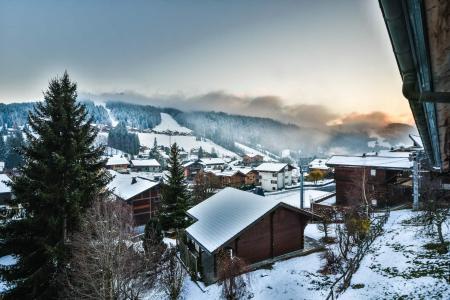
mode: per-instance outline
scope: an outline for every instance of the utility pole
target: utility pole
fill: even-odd
[[[303,209],[304,207],[304,171],[300,161],[299,161],[300,179],[300,208]]]
[[[414,153],[410,154],[409,160],[414,162],[413,163],[413,175],[412,173],[413,179],[413,210],[418,210],[419,208],[419,199],[420,195],[419,191],[420,177],[420,163],[421,157],[420,152],[412,152]]]

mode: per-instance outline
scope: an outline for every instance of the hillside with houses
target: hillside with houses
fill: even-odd
[[[0,1],[0,300],[411,300],[450,300],[450,0],[242,1],[104,1]]]
[[[372,289],[382,289],[384,297],[393,298],[416,293],[438,297],[450,296],[443,288],[448,284],[448,253],[441,256],[428,249],[433,243],[433,237],[420,237],[421,244],[416,244],[415,232],[423,226],[416,222],[422,213],[411,211],[415,170],[414,157],[423,151],[423,144],[419,136],[409,135],[410,145],[360,154],[293,158],[287,150],[276,155],[258,145],[251,147],[238,142],[234,144],[236,152],[225,148],[204,137],[195,136],[193,130],[181,125],[168,112],[159,112],[158,122],[152,129],[141,130],[120,119],[125,115],[117,114],[117,119],[108,111],[102,122],[93,124],[97,131],[96,145],[105,147],[102,156],[106,173],[110,179],[107,188],[113,201],[128,205],[132,218],[133,230],[129,241],[139,246],[143,243],[150,227],[168,207],[164,195],[174,175],[174,158],[178,164],[180,179],[190,199],[185,214],[189,221],[182,226],[163,230],[165,247],[176,247],[179,264],[181,295],[188,299],[211,299],[220,297],[227,282],[222,272],[230,273],[232,280],[240,280],[243,284],[240,289],[248,298],[269,299],[281,295],[286,299],[295,299],[297,294],[306,299],[328,298],[332,295],[344,299],[353,299],[362,297],[375,298],[380,292],[374,293]],[[20,174],[20,160],[12,167],[6,154],[1,162],[2,182],[0,192],[2,219],[4,223],[11,214],[23,213],[24,207],[13,205],[14,194],[8,183]],[[29,127],[25,124],[15,128],[4,127],[2,140],[7,142]],[[146,299],[165,297],[161,290],[144,290],[141,295]],[[12,266],[17,262],[15,257],[6,255],[0,259],[1,265]],[[408,291],[399,292],[398,288],[408,278]],[[89,102],[87,110],[95,108],[102,111],[102,107]],[[448,227],[443,226],[444,241],[449,239]],[[399,259],[381,259],[387,252]],[[363,207],[371,213],[364,217],[358,207]],[[121,131],[115,131],[113,144],[110,132],[122,126]],[[224,268],[224,262],[232,267],[236,263],[236,270]],[[129,148],[134,138],[139,148]],[[361,222],[365,229],[355,227],[355,222]],[[424,267],[425,261],[433,267]],[[2,290],[9,287],[3,282]],[[26,145],[26,137],[20,143]]]

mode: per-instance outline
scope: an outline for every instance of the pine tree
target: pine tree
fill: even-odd
[[[185,214],[190,205],[190,198],[187,190],[187,186],[185,181],[184,170],[181,164],[179,156],[180,149],[178,147],[176,143],[171,146],[169,160],[169,174],[166,182],[162,187],[162,203],[159,215],[159,221],[163,230],[186,228],[188,222]]]
[[[4,162],[6,158],[6,150],[7,152],[6,144],[5,142],[2,134],[0,134],[0,161]]]
[[[201,145],[198,151],[198,159],[200,159],[204,157],[203,147],[202,149]]]
[[[6,143],[6,152],[5,159],[6,167],[7,169],[11,169],[19,167],[23,164],[23,159],[20,150],[24,145],[24,139],[22,133],[23,132],[18,129],[16,129],[13,135],[8,137]]]
[[[58,275],[65,267],[70,254],[68,250],[68,236],[78,229],[83,215],[95,197],[102,193],[109,178],[103,170],[104,162],[101,158],[103,147],[93,147],[97,132],[91,125],[92,120],[87,118],[87,113],[83,105],[76,103],[76,84],[71,82],[66,71],[63,76],[50,81],[48,90],[44,94],[45,101],[36,104],[34,111],[29,114],[28,121],[32,130],[36,135],[27,132],[27,144],[22,149],[25,164],[20,169],[20,176],[13,178],[11,186],[14,196],[13,205],[21,205],[24,209],[22,217],[13,218],[0,229],[1,238],[0,253],[14,255],[18,262],[11,268],[0,268],[0,276],[12,286],[4,295],[4,299],[57,299],[58,283]]]
[[[150,152],[150,158],[152,158],[158,160],[160,155],[159,156],[157,141],[155,136],[153,146]]]

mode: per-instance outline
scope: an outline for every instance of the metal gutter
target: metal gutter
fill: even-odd
[[[434,168],[441,169],[441,158],[439,144],[439,137],[437,129],[436,111],[435,104],[429,101],[444,102],[450,99],[448,93],[436,93],[432,91],[431,71],[428,56],[428,42],[424,31],[425,25],[422,14],[422,2],[419,0],[378,0],[389,35],[398,66],[403,82],[402,90],[404,95],[408,100],[420,135],[422,139],[430,163]]]

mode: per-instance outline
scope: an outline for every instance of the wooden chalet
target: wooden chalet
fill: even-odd
[[[260,164],[264,161],[264,157],[263,156],[258,154],[248,153],[243,156],[243,161],[244,165],[251,166],[256,166]]]
[[[106,164],[106,168],[110,170],[119,171],[124,171],[128,169],[130,163],[129,162],[127,158],[121,155],[115,155],[113,156],[108,158]]]
[[[308,222],[314,215],[306,211],[276,200],[270,199],[251,193],[231,188],[226,188],[190,209],[187,213],[194,220],[193,224],[186,229],[186,242],[181,244],[181,256],[193,272],[201,272],[203,280],[207,283],[211,283],[217,280],[218,253],[223,250],[228,251],[233,255],[239,257],[251,265],[260,264],[267,260],[271,260],[284,255],[296,253],[304,248],[304,230]]]
[[[210,182],[217,182],[219,186],[217,187],[219,188],[230,187],[235,187],[237,188],[242,186],[246,184],[245,183],[246,175],[241,172],[238,170],[227,170],[223,171],[215,170],[209,170],[205,169],[203,173],[205,174],[203,175],[209,177]]]
[[[184,164],[183,165],[184,171],[184,175],[188,181],[193,181],[199,172],[205,169],[205,164],[204,164],[199,160],[195,160],[197,161],[191,161]]]
[[[154,159],[141,159],[139,160],[131,160],[131,170],[134,172],[159,172],[161,171],[161,167],[158,161]]]
[[[349,205],[357,205],[364,204],[366,200],[371,205],[382,207],[410,200],[412,197],[411,181],[410,176],[412,167],[412,163],[409,158],[409,152],[385,152],[380,155],[376,153],[357,156],[333,156],[327,161],[327,165],[334,168],[334,174],[336,185],[336,204],[344,206]]]
[[[141,226],[146,224],[152,216],[153,217],[158,210],[160,205],[161,198],[160,185],[160,181],[151,181],[145,178],[134,176],[130,174],[121,174],[114,171],[109,171],[112,176],[112,180],[107,186],[117,200],[124,201],[130,205],[132,205],[135,224],[135,226]]]

